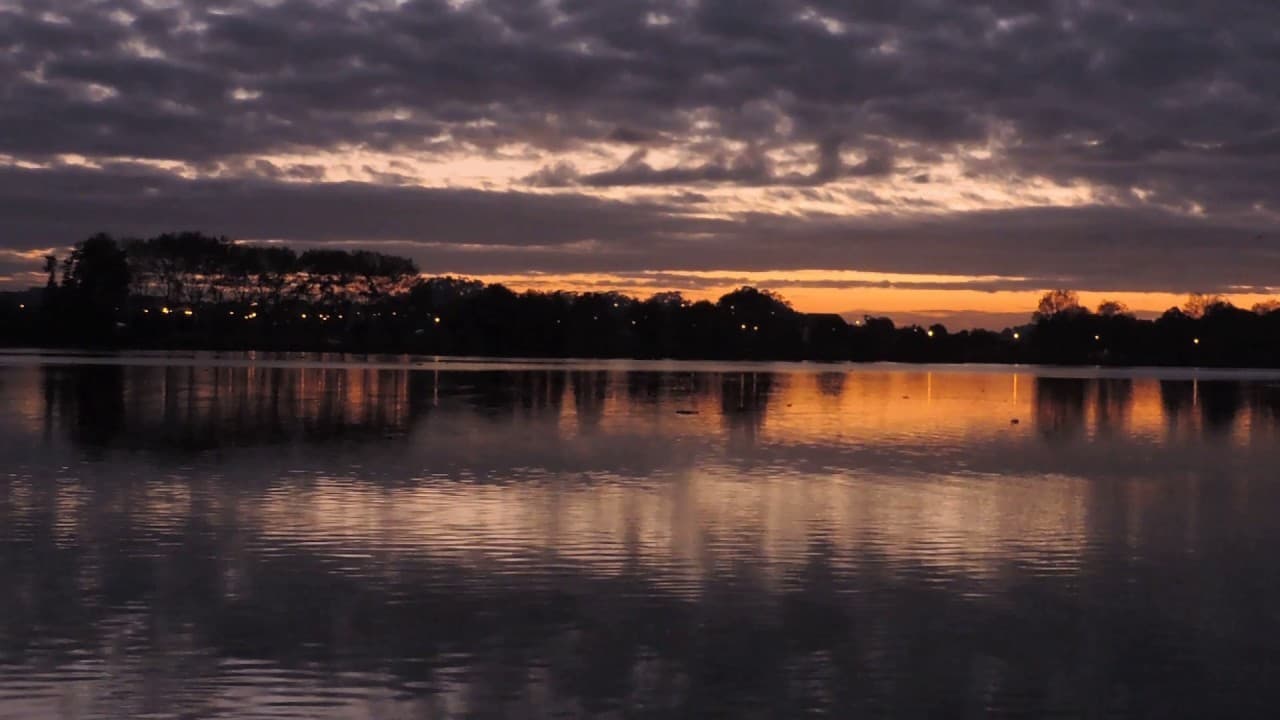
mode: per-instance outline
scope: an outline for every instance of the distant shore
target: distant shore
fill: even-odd
[[[283,247],[249,245],[191,232],[124,241],[100,234],[79,243],[67,258],[48,257],[46,286],[0,296],[0,347],[195,351],[320,352],[458,357],[676,359],[680,360],[1033,364],[1050,366],[1280,368],[1280,303],[1266,303],[1246,311],[1212,295],[1191,295],[1183,308],[1172,308],[1156,319],[1139,319],[1120,303],[1105,300],[1095,311],[1081,306],[1077,294],[1069,290],[1047,291],[1025,325],[1007,329],[951,331],[942,324],[897,326],[891,318],[867,316],[850,321],[840,315],[799,312],[779,293],[745,285],[714,300],[689,300],[677,292],[661,292],[642,299],[615,292],[516,292],[504,286],[455,277],[427,277],[409,259],[367,251],[311,250],[298,254]]]

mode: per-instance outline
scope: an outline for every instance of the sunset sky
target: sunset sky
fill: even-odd
[[[464,274],[523,288],[620,290],[641,295],[672,288],[702,298],[745,283],[776,289],[802,310],[935,318],[951,324],[1001,326],[1025,320],[1044,288],[1075,287],[1088,303],[1118,298],[1137,310],[1160,312],[1193,291],[1226,293],[1244,307],[1280,291],[1280,4],[1271,0],[1068,0],[973,2],[928,0],[108,0],[0,0],[0,287],[39,285],[41,258],[100,230],[123,236],[193,229],[244,240],[376,249],[413,257],[427,274]]]

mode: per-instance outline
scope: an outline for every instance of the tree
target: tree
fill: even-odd
[[[1119,301],[1107,300],[1103,300],[1099,305],[1096,312],[1100,316],[1109,318],[1113,317],[1130,316],[1131,312],[1127,305]]]
[[[56,255],[52,254],[44,255],[44,271],[47,275],[47,279],[46,288],[53,289],[57,284],[57,274],[58,260]]]
[[[43,303],[46,309],[54,306],[57,300],[59,290],[57,276],[59,264],[58,257],[54,254],[49,254],[44,256],[44,271],[47,275],[47,280],[43,295]]]
[[[765,317],[777,317],[788,316],[794,313],[789,303],[777,293],[748,286],[743,286],[721,297],[717,303],[718,307],[731,313],[748,319],[761,319]]]
[[[677,309],[689,306],[689,302],[680,291],[667,291],[654,294],[649,299],[645,301],[645,304],[660,308],[669,309]]]
[[[103,337],[113,332],[116,313],[123,307],[129,296],[130,272],[125,251],[108,235],[98,234],[78,244],[64,262],[63,290],[68,294],[70,316],[66,319],[69,324],[94,337]]]
[[[1077,291],[1062,289],[1047,291],[1039,301],[1038,308],[1032,318],[1038,321],[1069,313],[1079,313],[1082,309]]]
[[[64,286],[71,290],[77,300],[101,307],[118,308],[123,305],[129,294],[130,273],[125,253],[109,235],[98,234],[78,244],[67,260],[67,273],[64,279]]]
[[[1211,294],[1191,293],[1183,308],[1184,314],[1193,318],[1200,318],[1217,306],[1230,306],[1229,301],[1221,295]]]
[[[1266,301],[1260,302],[1254,305],[1252,309],[1253,312],[1259,315],[1267,315],[1280,309],[1280,300],[1276,299],[1271,299]]]

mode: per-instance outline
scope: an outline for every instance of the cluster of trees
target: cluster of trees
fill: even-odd
[[[1280,303],[1273,301],[1256,305],[1250,310],[1238,308],[1219,295],[1191,294],[1182,308],[1172,308],[1153,320],[1139,319],[1120,302],[1103,301],[1094,312],[1081,304],[1077,293],[1069,290],[1056,290],[1045,294],[1033,318],[1034,325],[1027,334],[1027,358],[1033,362],[1071,364],[1134,365],[1177,365],[1233,367],[1280,367]]]
[[[774,292],[744,286],[714,301],[691,301],[678,293],[660,293],[643,300],[618,293],[515,292],[505,286],[456,277],[423,277],[412,260],[369,251],[311,250],[300,253],[284,246],[243,244],[194,232],[120,241],[102,234],[78,243],[66,258],[48,257],[46,288],[23,295],[25,302],[0,303],[0,342],[11,345],[156,348],[295,350],[540,357],[599,357],[1105,364],[1280,366],[1280,313],[1274,305],[1243,311],[1214,296],[1193,296],[1186,308],[1172,310],[1154,321],[1138,319],[1119,303],[1105,302],[1095,312],[1082,307],[1074,291],[1047,292],[1028,326],[996,332],[980,330],[951,333],[942,325],[897,327],[890,319],[868,317],[849,323],[837,315],[800,313]]]
[[[291,313],[342,314],[344,309],[372,304],[406,290],[419,273],[412,260],[374,252],[318,249],[299,253],[282,246],[237,244],[224,237],[212,237],[194,232],[120,241],[102,233],[77,244],[65,258],[46,256],[47,283],[40,298],[39,313],[30,315],[27,320],[39,320],[24,335],[52,345],[143,344],[219,344],[215,334],[224,334],[234,326],[211,326],[208,319],[220,313],[228,318],[265,318],[267,327],[277,326],[273,316],[286,317]]]
[[[7,344],[151,348],[315,350],[497,356],[950,361],[999,361],[1007,356],[1007,340],[992,332],[949,334],[942,328],[896,328],[888,318],[870,318],[851,325],[839,316],[800,313],[773,291],[743,287],[715,301],[691,301],[678,293],[660,293],[643,300],[619,293],[515,292],[505,286],[456,277],[424,277],[409,259],[368,251],[314,250],[298,253],[284,246],[243,244],[192,232],[121,241],[99,234],[76,245],[66,258],[47,258],[48,280],[37,304],[0,312],[0,335]]]

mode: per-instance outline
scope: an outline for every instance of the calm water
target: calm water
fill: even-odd
[[[348,718],[513,717],[795,717],[808,713],[858,717],[1273,717],[1280,698],[1280,378],[1185,374],[1040,377],[1028,369],[672,365],[322,364],[143,358],[124,360],[0,357],[0,707],[2,718],[263,717]]]

